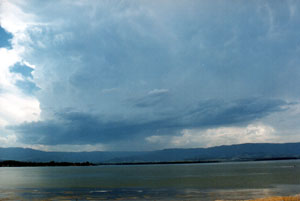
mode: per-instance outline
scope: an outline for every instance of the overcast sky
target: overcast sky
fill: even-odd
[[[43,150],[74,151],[109,150],[150,150],[179,147],[208,147],[217,145],[256,142],[300,142],[300,1],[284,1],[192,0],[98,0],[45,0],[0,0],[0,143],[2,147],[29,147]]]

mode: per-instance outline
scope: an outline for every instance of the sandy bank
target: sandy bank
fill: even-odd
[[[256,199],[246,200],[215,200],[218,201],[300,201],[300,193],[299,195],[293,196],[278,196],[263,198]]]

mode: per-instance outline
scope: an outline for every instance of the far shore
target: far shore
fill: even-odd
[[[57,162],[53,161],[47,162],[30,162],[18,161],[10,160],[6,160],[4,161],[0,161],[0,167],[33,167],[54,166],[94,166],[95,164],[88,162],[79,163],[63,162]]]
[[[271,157],[273,158],[266,158],[236,159],[232,160],[228,159],[223,159],[201,160],[197,160],[175,161],[153,161],[145,162],[141,161],[141,162],[137,161],[127,162],[108,162],[92,163],[87,161],[85,162],[58,162],[54,161],[46,162],[41,162],[23,161],[7,160],[1,161],[0,159],[0,167],[23,167],[56,166],[98,166],[115,165],[119,166],[126,165],[155,165],[182,164],[187,164],[208,163],[217,163],[238,162],[249,162],[270,161],[292,160],[299,160],[299,157],[275,157],[277,158]]]
[[[299,160],[299,157],[273,157],[271,158],[264,158],[244,159],[238,159],[232,160],[224,159],[218,160],[220,159],[204,160],[196,160],[176,161],[158,161],[150,162],[152,161],[146,162],[109,162],[97,163],[96,165],[140,165],[147,165],[174,164],[182,164],[209,163],[218,163],[237,162],[250,162],[269,161],[275,161],[294,160]]]

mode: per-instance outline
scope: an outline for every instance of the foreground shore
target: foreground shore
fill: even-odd
[[[293,196],[276,196],[264,198],[253,199],[249,200],[215,200],[218,201],[300,201],[300,193],[299,195]]]
[[[300,201],[300,193],[299,195],[291,196],[275,196],[263,198],[254,199],[246,200],[215,200],[218,201]]]
[[[273,197],[263,198],[251,200],[248,201],[300,201],[300,195],[295,195],[297,196],[284,196],[286,197],[279,196]]]

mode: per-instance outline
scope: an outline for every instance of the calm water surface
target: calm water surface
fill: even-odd
[[[123,166],[70,167],[20,167],[0,168],[0,199],[23,200],[121,200],[207,200],[228,199],[232,200],[256,198],[277,195],[292,195],[300,193],[300,160],[295,161],[263,162],[222,163],[210,164],[195,164],[161,165]]]

